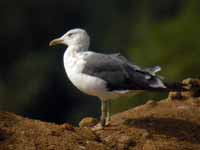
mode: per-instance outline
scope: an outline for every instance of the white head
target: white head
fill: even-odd
[[[79,47],[87,50],[89,47],[90,42],[90,38],[86,31],[82,29],[77,29],[79,28],[70,30],[61,37],[53,40],[48,44],[51,46],[59,44],[63,44],[69,46],[69,47],[72,46],[79,46]]]

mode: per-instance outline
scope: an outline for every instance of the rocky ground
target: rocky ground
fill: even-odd
[[[81,127],[75,127],[69,124],[65,124],[59,125],[30,119],[7,112],[0,112],[0,150],[200,150],[200,105],[199,88],[200,84],[199,80],[195,80],[195,82],[190,86],[194,87],[193,92],[176,92],[170,93],[168,98],[158,102],[150,100],[145,104],[143,105],[112,116],[111,125],[102,130],[97,131],[93,131],[88,127],[83,127],[85,125],[89,126],[93,119],[86,119],[81,123]],[[191,80],[190,82],[186,84],[191,84]]]

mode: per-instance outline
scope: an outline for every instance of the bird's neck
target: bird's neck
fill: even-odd
[[[72,46],[68,46],[68,48],[67,48],[65,53],[67,54],[65,55],[71,56],[75,56],[75,55],[85,51],[88,51],[88,47],[83,46],[79,45],[70,45]]]
[[[80,45],[70,45],[72,46],[68,46],[67,50],[71,52],[78,52],[76,53],[86,51],[88,50],[88,46]]]

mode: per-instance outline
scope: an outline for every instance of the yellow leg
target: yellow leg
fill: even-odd
[[[106,114],[106,123],[104,124],[109,125],[111,118],[111,113],[110,115],[111,111],[111,101],[109,100],[107,101],[106,102],[107,107]]]
[[[106,101],[101,101],[101,122],[100,122],[103,127],[105,126],[106,120],[106,114],[107,106]]]

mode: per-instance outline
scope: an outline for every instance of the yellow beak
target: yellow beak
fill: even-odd
[[[53,40],[49,43],[49,46],[55,46],[53,45],[63,44],[64,40],[62,38],[58,38]]]

